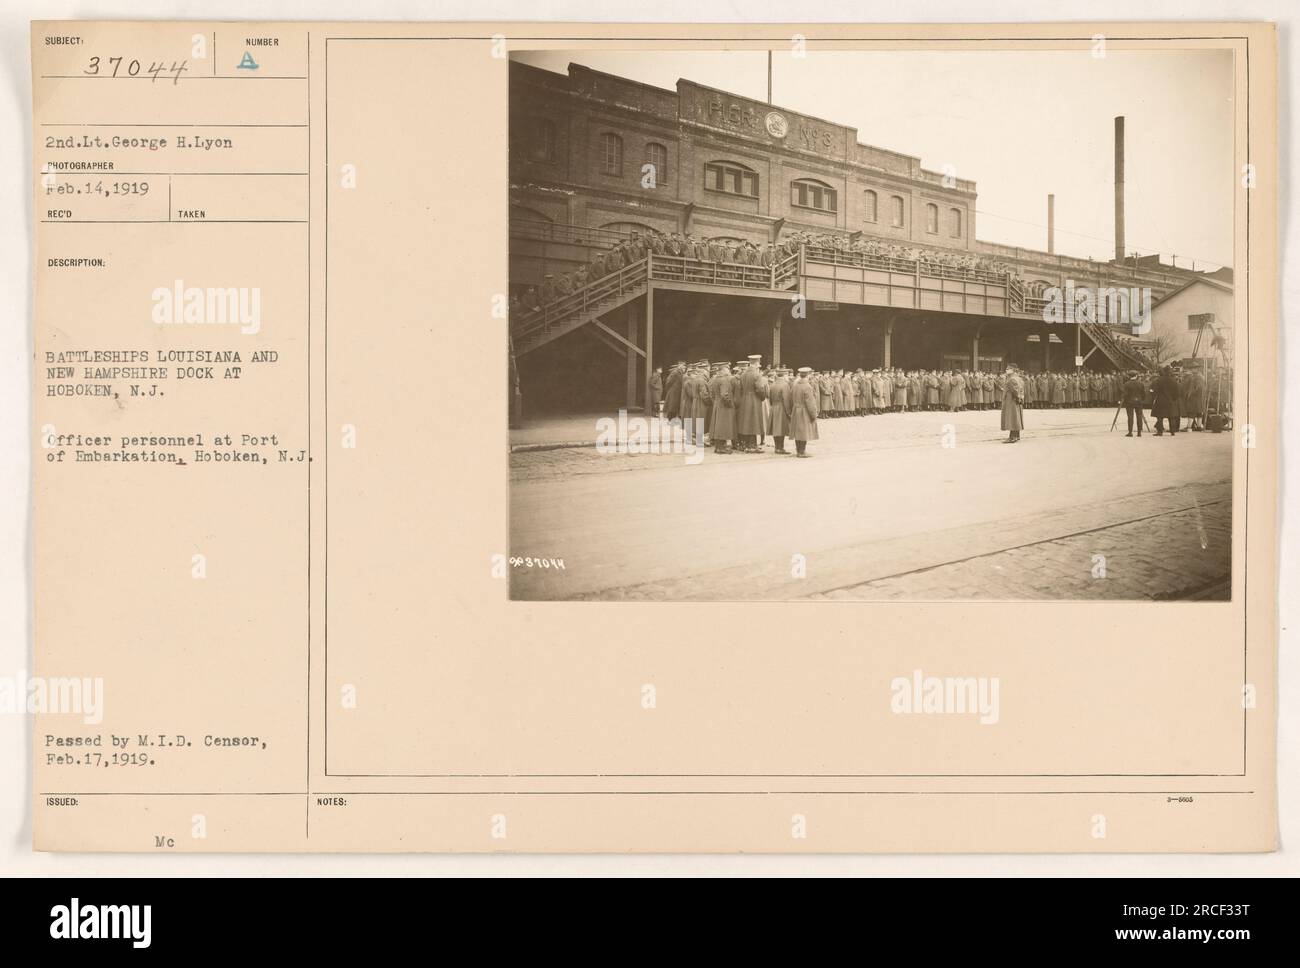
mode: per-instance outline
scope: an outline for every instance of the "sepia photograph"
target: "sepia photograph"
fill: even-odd
[[[512,52],[509,78],[510,584],[512,600],[1225,601],[1231,597],[1234,297],[1233,53],[1228,50],[1110,48],[1103,36],[1069,50],[812,50],[798,37],[776,50],[552,50]]]

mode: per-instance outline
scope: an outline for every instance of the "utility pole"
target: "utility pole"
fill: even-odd
[[[773,58],[772,51],[769,49],[767,53],[767,103],[772,105],[772,68]]]

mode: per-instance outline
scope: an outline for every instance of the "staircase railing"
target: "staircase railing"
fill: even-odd
[[[1093,320],[1087,310],[1082,308],[1080,323],[1082,330],[1105,355],[1118,365],[1123,365],[1130,368],[1149,369],[1154,365],[1135,347],[1127,346],[1110,332],[1106,326]]]
[[[552,326],[572,317],[585,314],[608,300],[617,299],[622,295],[643,290],[647,279],[647,259],[642,259],[591,282],[575,292],[562,296],[523,316],[511,327],[516,339],[522,341],[547,330]]]
[[[797,280],[799,271],[799,253],[795,252],[782,260],[772,267],[772,288],[780,290],[787,290]]]
[[[653,254],[589,283],[577,291],[561,296],[511,322],[516,339],[522,342],[568,319],[588,313],[611,299],[642,291],[648,279],[750,289],[786,289],[797,278],[799,257],[796,253],[771,266],[704,260],[664,254]]]
[[[1025,300],[1027,296],[1027,290],[1017,277],[1010,275],[1008,283],[1008,289],[1010,300],[1011,308],[1025,311]]]

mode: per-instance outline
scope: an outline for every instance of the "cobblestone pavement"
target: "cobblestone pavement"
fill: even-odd
[[[585,447],[516,453],[511,456],[511,554],[564,559],[563,570],[512,569],[511,594],[515,599],[678,600],[868,599],[965,600],[1225,598],[1230,572],[1232,434],[1186,433],[1174,438],[1128,438],[1110,429],[1113,409],[1031,411],[1024,441],[1002,446],[997,412],[896,414],[822,421],[822,439],[812,444],[813,461],[766,454],[717,457],[710,453],[691,466],[681,454],[609,455]],[[1105,556],[1106,578],[1093,577],[1094,555]]]
[[[1231,496],[1226,484],[1205,492],[1210,502],[1065,537],[1043,541],[808,596],[819,600],[931,600],[1118,599],[1123,600],[1228,599],[1231,567]]]

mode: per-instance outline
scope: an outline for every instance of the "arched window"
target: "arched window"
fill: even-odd
[[[896,195],[891,197],[891,224],[895,227],[903,227],[905,223],[905,219],[904,215],[905,211],[904,201],[902,197]]]
[[[926,229],[928,233],[937,234],[939,230],[939,217],[938,206],[933,203],[927,203],[926,208]]]
[[[655,186],[668,184],[668,159],[666,147],[660,143],[651,142],[646,144],[646,159],[645,164],[651,166],[653,174],[653,182]],[[642,175],[647,174],[643,169]]]
[[[878,197],[876,192],[872,190],[866,190],[864,196],[864,220],[868,222],[874,223],[878,221]]]
[[[837,210],[837,191],[824,183],[810,179],[800,179],[791,182],[791,205],[796,207],[807,208],[834,214]]]
[[[557,152],[557,134],[554,122],[545,118],[541,118],[536,121],[533,140],[531,146],[531,157],[533,161],[545,163],[555,163]]]
[[[617,233],[624,236],[639,235],[643,236],[662,235],[661,231],[645,223],[630,221],[614,221],[605,223],[600,226],[601,231]]]
[[[607,175],[618,176],[622,175],[623,161],[623,141],[621,137],[612,133],[603,133],[602,140],[603,172]]]
[[[539,210],[515,204],[510,204],[508,214],[511,221],[521,221],[552,222],[552,218]]]
[[[758,194],[758,174],[751,169],[736,162],[722,161],[713,161],[704,164],[704,186],[706,190],[757,198]]]
[[[949,226],[951,238],[962,238],[962,213],[960,209],[956,208],[951,208],[949,215]]]

